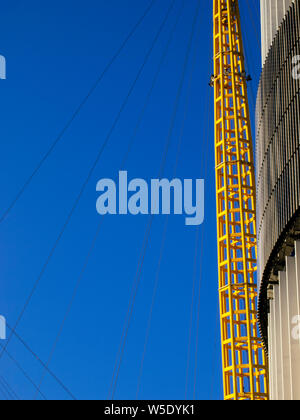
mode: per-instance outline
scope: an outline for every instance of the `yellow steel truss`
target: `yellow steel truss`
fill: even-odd
[[[246,79],[238,0],[214,0],[214,75],[212,79],[215,93],[215,141],[217,213],[220,309],[224,392],[225,400],[268,400],[268,378],[267,361],[262,342],[259,336],[257,314],[257,285],[256,280],[257,260],[255,183],[252,142]]]

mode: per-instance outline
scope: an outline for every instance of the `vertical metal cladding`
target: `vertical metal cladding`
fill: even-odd
[[[292,4],[296,0],[261,0],[261,10],[262,32],[262,60],[263,64],[264,64],[270,48],[279,27],[286,13]]]
[[[266,287],[277,254],[283,238],[290,224],[300,211],[300,80],[293,79],[293,58],[300,55],[300,0],[296,0],[292,4],[277,32],[263,68],[257,99],[256,116],[256,127],[257,179],[258,223],[258,243],[260,294],[260,319],[264,337],[266,337],[267,319],[267,308]]]

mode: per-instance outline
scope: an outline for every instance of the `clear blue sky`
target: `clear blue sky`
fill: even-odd
[[[49,2],[14,0],[1,6],[0,53],[7,58],[7,81],[0,81],[1,147],[0,209],[2,214],[77,107],[109,60],[148,5],[150,0],[53,0]],[[0,313],[6,317],[10,325],[14,325],[102,143],[105,138],[167,10],[171,0],[159,0],[104,79],[0,228],[0,268],[1,278]],[[78,399],[103,399],[107,397],[148,217],[117,216],[106,218],[51,363],[50,368]],[[197,255],[196,298],[202,270],[197,359],[196,354],[198,303],[194,304],[190,366],[188,381],[188,398],[192,398],[196,371],[196,399],[222,398],[218,310],[212,91],[207,87],[212,70],[212,1],[203,0],[188,70],[187,82],[195,56],[194,74],[177,176],[181,178],[206,178],[205,222],[198,232],[204,250]],[[176,0],[174,8],[153,52],[72,219],[16,331],[43,360],[47,360],[100,218],[96,211],[96,182],[101,178],[114,178],[117,173],[181,3]],[[185,393],[194,264],[196,228],[185,226],[183,216],[172,216],[169,222],[139,396],[143,399],[184,399]],[[185,5],[171,46],[125,167],[131,177],[149,179],[157,177],[197,4],[197,0],[185,0]],[[115,395],[117,399],[135,399],[165,218],[158,215],[154,220]],[[250,103],[252,115],[260,68],[258,0],[241,0],[241,13],[250,71],[253,77]],[[0,373],[22,399],[33,399],[36,390],[6,355],[0,361]],[[7,348],[37,385],[43,373],[42,367],[14,337]],[[187,86],[185,82],[164,175],[170,179],[173,175],[177,144],[183,118]],[[47,374],[41,388],[47,399],[65,399],[69,395]]]

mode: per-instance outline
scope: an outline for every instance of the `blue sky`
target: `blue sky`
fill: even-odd
[[[212,3],[203,0],[164,173],[167,178],[173,178],[177,146],[188,100],[188,105],[177,175],[181,178],[206,178],[205,222],[199,229],[185,226],[183,216],[170,216],[139,394],[140,399],[185,399],[193,279],[196,281],[187,398],[193,398],[195,385],[197,399],[222,399],[218,311],[214,168],[213,103],[208,83],[212,70]],[[145,0],[28,1],[24,3],[16,0],[1,6],[0,53],[7,59],[7,81],[0,80],[1,145],[0,212],[4,212],[41,158],[70,118],[101,72],[150,2]],[[0,226],[1,291],[0,296],[0,313],[6,317],[10,325],[14,325],[77,196],[84,180],[146,55],[171,2],[167,0],[159,0],[136,32],[4,222]],[[136,177],[148,180],[157,177],[168,132],[197,4],[197,0],[186,0],[175,34],[126,164],[121,168],[122,161],[181,5],[181,0],[176,0],[166,24],[74,214],[17,328],[17,332],[43,361],[47,361],[100,218],[96,211],[96,182],[102,178],[114,178],[120,169],[127,170],[130,179]],[[49,367],[78,399],[107,399],[126,314],[148,220],[147,216],[112,216],[105,219],[53,358]],[[116,388],[115,399],[135,399],[165,220],[165,215],[154,219]],[[260,69],[258,0],[240,1],[249,70],[253,78],[250,96],[252,116]],[[0,361],[0,373],[21,399],[34,399],[36,389],[5,354]],[[43,374],[43,368],[16,338],[12,338],[7,349],[37,386]],[[67,399],[69,394],[47,373],[40,389],[48,399]],[[199,248],[195,263],[195,245],[198,234]],[[200,306],[198,300],[200,278],[201,282]]]

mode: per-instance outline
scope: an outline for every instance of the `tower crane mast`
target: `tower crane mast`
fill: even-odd
[[[245,69],[240,17],[238,0],[213,0],[214,52],[214,73],[211,82],[214,88],[215,128],[216,191],[217,209],[218,258],[220,314],[224,395],[225,400],[268,400],[268,376],[267,359],[259,332],[257,313],[257,280],[256,200],[253,149],[247,89],[247,75]]]

